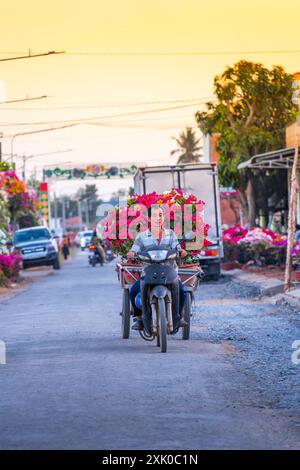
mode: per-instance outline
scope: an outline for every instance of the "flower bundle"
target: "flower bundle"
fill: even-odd
[[[183,261],[190,263],[196,260],[201,251],[206,249],[211,243],[207,239],[209,226],[205,224],[201,216],[205,203],[197,198],[194,194],[185,195],[181,189],[174,189],[160,194],[155,192],[140,195],[136,194],[129,196],[124,205],[116,206],[109,212],[108,216],[100,222],[102,236],[109,240],[112,250],[117,254],[125,257],[127,252],[131,249],[136,234],[140,231],[142,232],[148,228],[148,218],[147,209],[155,204],[163,208],[164,214],[164,227],[172,229],[180,240],[187,226],[196,234],[200,234],[199,238],[201,242],[198,249],[190,250],[187,259]],[[188,249],[188,242],[181,240],[180,243],[182,247]]]
[[[17,194],[22,193],[26,191],[26,187],[24,183],[20,181],[15,172],[8,170],[10,171],[5,171],[0,173],[0,186],[3,187],[6,191],[9,197],[12,197]]]
[[[26,186],[17,176],[14,171],[0,171],[0,190],[6,194],[6,203],[11,220],[15,223],[15,222],[22,228],[28,226],[37,224],[37,215],[38,203],[36,195],[32,188]],[[0,198],[0,210],[1,208],[1,196]]]
[[[273,238],[269,230],[262,228],[254,228],[249,230],[248,230],[244,237],[240,238],[238,241],[239,245],[241,243],[251,244],[251,245],[263,243],[269,245],[273,244]]]
[[[19,271],[21,270],[22,266],[22,259],[19,255],[15,253],[12,253],[7,255],[5,254],[0,254],[0,271],[2,271],[5,277],[14,280],[18,277]]]
[[[223,242],[229,242],[235,244],[245,243],[248,244],[257,244],[262,243],[270,245],[282,247],[286,246],[286,237],[277,234],[271,230],[264,228],[257,227],[251,229],[247,229],[237,224],[236,226],[223,230]]]
[[[291,255],[295,263],[300,263],[300,242],[297,242],[296,244],[291,251]]]
[[[251,261],[261,265],[283,265],[286,254],[286,249],[287,241],[286,236],[282,236],[268,229],[256,227],[257,228],[248,229],[237,225],[223,231],[224,257],[225,261],[237,261],[242,264],[245,264]]]

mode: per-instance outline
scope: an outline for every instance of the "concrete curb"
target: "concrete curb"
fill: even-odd
[[[287,303],[292,307],[298,310],[300,310],[300,288],[295,288],[293,289],[287,293],[283,294],[283,295],[281,298],[283,301]]]
[[[251,285],[253,287],[257,288],[259,296],[273,296],[284,292],[284,284],[282,280],[269,278],[265,276],[254,273],[247,272],[237,269],[229,271],[222,271],[223,275],[231,276],[235,281],[239,283]]]

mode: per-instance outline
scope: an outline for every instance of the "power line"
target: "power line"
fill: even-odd
[[[91,121],[95,121],[109,119],[138,115],[149,114],[159,112],[161,112],[198,106],[201,103],[196,103],[192,104],[188,104],[162,108],[130,112],[111,115],[83,118],[63,120],[45,121],[34,122],[12,123],[0,123],[4,127],[9,127],[35,125],[46,125],[68,123],[87,123]]]
[[[15,103],[22,102],[26,102],[31,101],[44,99],[49,97],[47,95],[43,95],[41,96],[29,98],[29,97],[26,98],[13,100],[5,101],[0,102],[0,105],[5,104]],[[1,109],[4,110],[9,109],[13,109],[11,108],[3,108],[1,105]],[[20,108],[15,108],[18,109],[22,109]]]
[[[238,55],[261,54],[296,54],[300,53],[300,50],[267,50],[255,51],[248,51],[182,51],[172,52],[168,51],[162,52],[155,51],[151,52],[66,52],[66,55],[79,56],[198,56],[221,55]]]
[[[29,50],[27,55],[23,55],[12,57],[4,58],[0,59],[0,61],[9,61],[23,59],[34,58],[51,55],[63,54],[66,52],[64,51],[50,51],[43,53],[39,53],[33,54],[32,55],[31,50]]]
[[[36,57],[43,55],[55,54],[59,54],[63,53],[70,56],[198,56],[221,55],[236,55],[263,54],[299,54],[300,50],[296,49],[289,49],[285,50],[256,50],[234,51],[161,51],[163,52],[155,51],[150,51],[146,52],[142,51],[119,51],[113,52],[97,51],[93,52],[83,51],[50,51],[47,53],[23,56],[19,57],[15,59],[21,58]],[[15,54],[25,54],[25,52],[14,52],[0,51],[0,55]],[[0,59],[0,60],[11,60],[15,58],[10,59]]]
[[[30,111],[32,110],[37,111],[46,110],[44,111],[54,110],[77,109],[90,109],[111,108],[130,107],[152,105],[163,104],[188,103],[188,102],[192,103],[196,102],[196,104],[205,101],[214,99],[214,97],[205,97],[201,98],[187,99],[175,100],[153,101],[138,102],[126,103],[98,104],[92,105],[80,105],[60,106],[44,107],[44,106],[33,108],[35,107],[23,108],[25,107],[15,108],[9,107],[5,108],[1,106],[1,110],[24,111]],[[6,102],[2,104],[10,103],[11,102]]]

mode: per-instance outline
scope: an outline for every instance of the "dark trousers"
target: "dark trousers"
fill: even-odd
[[[141,310],[136,307],[135,302],[135,298],[140,291],[141,290],[140,281],[141,280],[137,280],[132,286],[130,290],[130,299],[134,310],[134,314],[137,316],[141,315]],[[185,302],[186,294],[186,290],[184,285],[180,280],[179,283],[179,312],[181,316]]]
[[[69,247],[66,245],[64,245],[62,249],[63,254],[65,261],[69,255]]]

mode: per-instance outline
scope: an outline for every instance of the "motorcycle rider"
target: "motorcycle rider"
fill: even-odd
[[[99,237],[98,239],[97,231],[98,230],[94,229],[93,234],[91,240],[91,244],[95,246],[95,250],[99,256],[102,261],[104,262],[106,261],[105,252],[102,241]]]
[[[148,210],[148,214],[149,222],[151,219],[151,230],[149,229],[138,234],[131,249],[127,254],[127,258],[130,259],[134,258],[138,252],[147,250],[151,246],[155,245],[160,247],[163,249],[177,249],[181,256],[184,257],[188,254],[184,249],[182,249],[176,236],[173,230],[168,230],[163,227],[164,219],[164,214],[161,207],[153,205]],[[140,279],[131,286],[130,295],[131,303],[133,307],[136,320],[132,327],[135,330],[143,330],[143,325],[141,311],[135,304],[135,299],[140,290]],[[185,287],[179,279],[179,308],[180,316],[179,327],[188,325],[182,317],[182,314],[185,301]],[[177,264],[173,259],[166,262],[174,267],[177,268]]]

